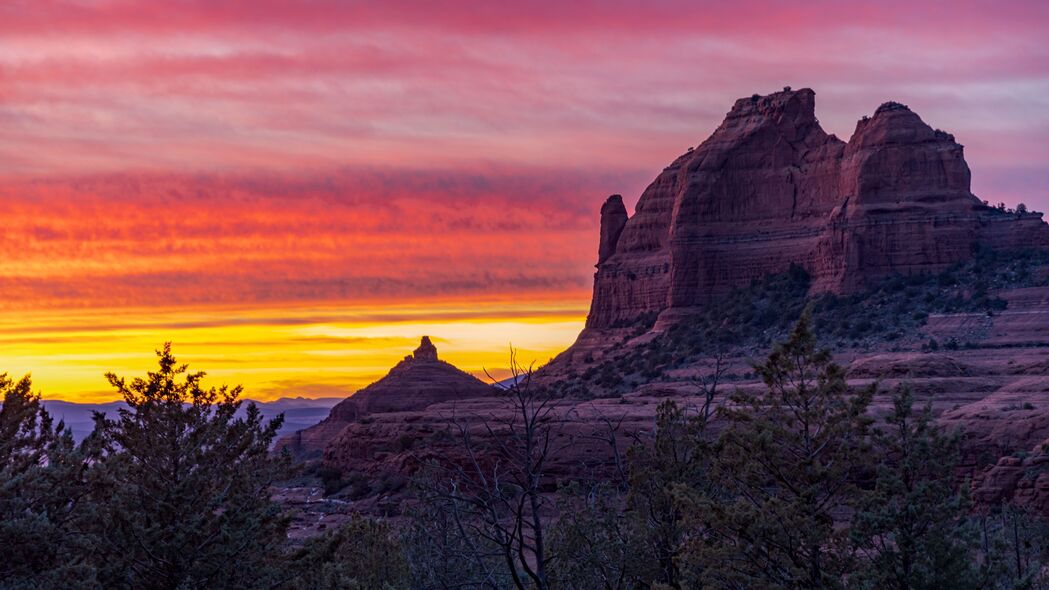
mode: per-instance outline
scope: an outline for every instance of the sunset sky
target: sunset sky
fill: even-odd
[[[163,2],[14,0],[0,5],[0,372],[31,374],[45,397],[85,401],[113,399],[102,373],[138,374],[154,363],[153,350],[170,339],[178,356],[210,374],[212,383],[243,383],[252,398],[345,395],[380,376],[428,333],[446,359],[473,373],[505,366],[509,344],[542,363],[572,342],[585,317],[597,248],[597,210],[608,193],[623,193],[630,208],[659,169],[712,132],[736,98],[791,87],[813,87],[823,128],[847,140],[859,118],[889,99],[906,103],[930,124],[953,133],[965,149],[978,197],[1049,209],[1049,2],[945,2],[477,2],[191,1]]]

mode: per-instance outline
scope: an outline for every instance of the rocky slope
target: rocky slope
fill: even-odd
[[[323,421],[281,439],[277,444],[278,448],[285,448],[300,457],[319,457],[334,439],[350,425],[369,421],[370,416],[425,410],[433,404],[493,395],[495,390],[478,379],[439,359],[436,348],[427,336],[423,336],[419,347],[389,371],[386,376],[335,405]]]
[[[835,350],[835,360],[846,367],[849,386],[857,388],[876,382],[880,386],[871,411],[878,416],[890,412],[892,388],[905,383],[913,389],[919,404],[930,403],[944,427],[961,430],[966,452],[960,475],[974,481],[973,498],[986,503],[1014,500],[1032,507],[1049,509],[1049,461],[1041,446],[1049,444],[1049,344],[1042,339],[1049,331],[1049,308],[1041,304],[1049,298],[1049,287],[1028,287],[1004,292],[1008,307],[993,316],[970,311],[932,315],[919,337],[966,343],[956,349],[923,350],[921,345],[898,346],[875,342],[856,348]],[[463,459],[462,431],[481,441],[489,428],[511,419],[514,411],[506,396],[488,388],[475,390],[474,397],[450,396],[442,401],[423,400],[416,408],[375,411],[351,421],[331,419],[290,439],[295,442],[313,440],[314,455],[321,455],[325,465],[340,472],[345,486],[333,500],[339,509],[317,499],[310,505],[320,511],[307,527],[329,526],[341,511],[361,510],[385,514],[397,512],[408,478],[427,462]],[[556,451],[549,466],[553,482],[584,476],[606,476],[616,468],[614,448],[622,459],[631,444],[651,432],[658,405],[669,397],[686,406],[698,407],[703,402],[697,382],[713,372],[709,360],[698,360],[648,383],[631,384],[622,392],[591,399],[569,397],[556,400],[551,417],[556,423]],[[723,396],[736,389],[761,389],[749,366],[755,355],[735,354],[725,358],[726,368],[720,388]],[[416,391],[420,385],[401,381],[401,385]]]
[[[945,426],[962,430],[966,446],[966,474],[974,479],[974,497],[987,502],[1016,498],[1037,507],[1049,506],[1049,476],[1040,473],[1049,462],[1040,448],[1049,438],[1049,230],[1040,213],[1012,212],[989,207],[970,192],[970,171],[955,137],[930,127],[904,105],[888,102],[860,121],[848,143],[824,132],[815,117],[812,90],[785,91],[738,100],[712,136],[663,170],[641,196],[631,217],[618,194],[603,203],[593,301],[587,323],[575,344],[538,373],[536,382],[563,390],[553,414],[562,444],[551,466],[556,480],[614,468],[614,457],[651,427],[659,402],[671,397],[686,405],[698,403],[699,382],[711,376],[711,351],[725,352],[722,390],[762,387],[751,370],[806,305],[815,305],[816,326],[855,387],[879,382],[873,413],[888,412],[892,387],[905,381],[921,402],[929,402]],[[462,452],[456,438],[464,431],[483,437],[487,426],[508,418],[512,411],[503,395],[440,361],[425,343],[385,378],[338,405],[324,422],[284,440],[289,449],[319,457],[357,483],[349,497],[379,504],[424,462]]]
[[[974,244],[1001,249],[1044,247],[1049,241],[1049,229],[1038,214],[1006,215],[984,204],[970,192],[970,172],[961,147],[950,134],[932,128],[905,106],[890,101],[859,121],[848,143],[824,132],[815,116],[815,94],[811,89],[786,90],[737,100],[725,119],[708,139],[667,166],[640,196],[633,217],[628,217],[620,195],[614,195],[601,207],[601,234],[592,305],[579,345],[567,352],[588,351],[610,330],[639,323],[663,325],[737,286],[797,263],[813,276],[813,292],[852,293],[890,274],[934,271],[969,257]]]

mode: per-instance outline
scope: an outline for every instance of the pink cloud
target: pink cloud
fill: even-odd
[[[632,163],[655,167],[710,131],[735,97],[790,84],[815,87],[820,94],[821,114],[834,132],[848,132],[855,120],[889,98],[956,104],[953,133],[965,139],[967,115],[993,108],[1005,122],[1031,116],[1046,120],[1045,109],[1028,109],[1022,100],[1046,84],[1047,48],[1041,40],[1047,8],[1040,2],[1016,2],[1003,11],[990,2],[882,3],[821,2],[803,3],[444,3],[265,2],[185,2],[164,6],[132,2],[27,3],[8,9],[0,24],[6,40],[0,46],[0,118],[9,132],[0,142],[0,166],[7,174],[142,169],[154,170],[353,163],[451,166],[455,161],[485,159],[540,165],[614,166]],[[981,97],[981,83],[1012,90],[1005,97]]]
[[[596,217],[590,205],[599,200],[577,196],[605,194],[615,185],[641,182],[624,175],[595,176],[558,170],[488,169],[484,174],[427,170],[342,170],[323,175],[189,176],[166,175],[106,176],[39,181],[10,180],[0,185],[0,214],[6,221],[0,243],[2,306],[8,310],[59,307],[105,307],[403,300],[499,296],[523,300],[555,294],[584,298],[592,266]]]
[[[435,28],[461,34],[523,32],[557,33],[582,26],[623,32],[639,28],[689,32],[740,31],[788,26],[796,30],[823,29],[850,21],[872,26],[893,26],[930,31],[930,24],[938,23],[945,27],[971,22],[976,15],[989,22],[1037,27],[1029,18],[1049,14],[1043,3],[1012,2],[1008,10],[996,10],[1001,4],[986,0],[937,1],[920,3],[888,2],[876,4],[827,0],[802,3],[773,3],[751,0],[730,3],[667,1],[648,2],[587,0],[570,3],[542,0],[525,3],[455,2],[437,4],[423,0],[391,0],[379,3],[350,3],[337,0],[317,0],[307,3],[284,0],[185,1],[163,7],[145,2],[125,0],[100,0],[93,2],[41,2],[26,2],[8,10],[10,18],[2,29],[37,33],[89,31],[117,32],[132,28],[154,31],[173,31],[270,26],[313,31],[329,31],[352,27]]]
[[[410,297],[419,292],[465,297],[483,293],[586,292],[592,267],[597,203],[616,191],[632,200],[664,164],[711,133],[735,98],[790,85],[816,88],[818,114],[826,129],[847,139],[858,118],[890,98],[908,103],[932,125],[951,131],[965,145],[980,197],[1048,208],[1049,47],[1043,39],[1049,6],[1041,2],[661,2],[582,2],[478,3],[287,1],[153,3],[99,0],[92,2],[25,2],[0,6],[0,192],[0,213],[11,221],[0,239],[0,254],[9,260],[0,280],[9,309],[33,305],[155,305],[171,298],[182,303]]]

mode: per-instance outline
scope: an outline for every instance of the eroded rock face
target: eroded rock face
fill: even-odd
[[[428,336],[422,336],[420,346],[414,350],[412,356],[404,358],[408,363],[416,362],[438,362],[437,350]]]
[[[1049,440],[1029,454],[1001,457],[994,466],[980,473],[974,478],[972,496],[975,501],[982,505],[993,506],[1008,502],[1040,514],[1049,515]]]
[[[286,448],[300,456],[318,456],[346,427],[372,415],[424,410],[434,404],[493,395],[495,389],[475,377],[438,358],[436,348],[427,336],[423,336],[419,347],[390,370],[385,377],[350,396],[332,408],[328,418],[314,426],[300,431],[279,441],[278,448]]]
[[[1049,331],[1049,286],[1010,289],[999,294],[1009,302],[1007,308],[991,317],[985,313],[963,312],[933,316],[920,336],[988,343],[984,346],[937,352],[844,349],[835,353],[835,360],[847,369],[848,384],[855,390],[878,384],[870,414],[879,419],[892,411],[892,394],[898,386],[911,387],[919,407],[929,404],[940,425],[962,435],[963,459],[960,469],[973,483],[973,498],[985,506],[1009,500],[1040,510],[1049,510],[1049,465],[1038,445],[1049,449],[1049,349],[1045,336]],[[390,473],[408,477],[426,462],[463,459],[462,427],[481,445],[490,434],[486,427],[507,422],[513,413],[506,397],[486,388],[483,394],[466,399],[453,398],[414,410],[372,411],[361,419],[333,417],[302,433],[322,442],[324,463],[347,473],[360,472],[377,482]],[[552,481],[567,481],[579,476],[610,475],[635,440],[648,440],[660,403],[669,398],[688,408],[702,404],[694,377],[710,375],[711,365],[699,363],[668,374],[668,380],[642,384],[617,397],[590,399],[561,398],[555,402],[559,450],[549,465]],[[726,359],[729,374],[736,375],[721,386],[722,400],[732,391],[760,392],[766,386],[753,375],[749,356],[739,355]],[[355,507],[370,511],[368,502],[400,501],[385,491]],[[402,365],[410,376],[419,376],[414,356]],[[609,423],[617,425],[614,440],[618,456],[607,441]]]
[[[609,197],[601,208],[600,233],[600,239],[598,264],[606,260],[615,253],[616,245],[628,218],[627,212],[621,196],[617,194]]]
[[[809,89],[739,99],[711,137],[670,164],[641,195],[634,216],[623,221],[615,195],[602,208],[602,231],[594,293],[586,329],[606,331],[660,313],[668,317],[703,304],[715,296],[767,274],[782,272],[792,263],[801,265],[814,277],[813,290],[849,293],[893,273],[932,271],[969,257],[975,244],[1004,248],[1049,247],[1049,229],[1039,214],[1005,215],[986,206],[970,192],[970,172],[961,147],[950,134],[931,128],[904,105],[888,102],[860,121],[848,144],[824,132],[815,117],[815,93]]]

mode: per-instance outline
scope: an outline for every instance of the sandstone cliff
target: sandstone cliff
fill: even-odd
[[[970,256],[974,243],[1003,249],[1049,245],[1049,229],[1039,214],[1007,215],[986,206],[970,192],[970,172],[961,147],[950,134],[931,128],[904,105],[888,102],[860,121],[848,143],[824,132],[815,116],[815,94],[811,89],[787,90],[737,100],[721,125],[699,147],[684,154],[662,171],[640,197],[633,216],[628,218],[619,195],[612,196],[601,209],[601,236],[593,299],[586,326],[588,331],[602,331],[656,317],[668,321],[732,288],[798,263],[814,277],[813,290],[850,293],[886,275],[936,270]]]
[[[610,421],[620,426],[611,444],[621,452],[653,425],[658,404],[670,397],[685,405],[700,403],[696,383],[711,374],[705,358],[687,354],[661,358],[661,341],[673,336],[673,324],[693,331],[698,310],[715,310],[720,294],[799,264],[811,278],[793,298],[804,299],[805,291],[864,294],[888,275],[933,272],[966,260],[965,266],[982,266],[973,250],[1049,250],[1049,228],[1038,213],[1009,213],[988,207],[970,192],[970,171],[955,137],[930,127],[904,105],[889,102],[858,122],[848,143],[824,132],[815,117],[813,90],[785,91],[739,99],[711,137],[664,169],[641,195],[632,217],[618,194],[603,203],[593,301],[585,328],[574,345],[539,372],[538,381],[584,380],[589,387],[600,380],[600,365],[635,365],[631,377],[605,389],[584,387],[585,396],[557,398],[555,405],[560,434],[578,442],[565,446],[550,465],[557,479],[599,472],[613,460],[602,429]],[[1049,436],[1049,258],[1041,254],[1027,263],[992,269],[996,279],[978,288],[967,274],[943,288],[943,276],[909,278],[932,281],[928,297],[971,302],[939,308],[920,307],[925,292],[905,280],[899,290],[923,294],[851,310],[853,325],[833,336],[836,360],[847,366],[850,387],[880,383],[872,412],[879,416],[891,408],[890,390],[906,382],[922,403],[929,402],[943,425],[962,430],[976,499],[988,503],[1014,499],[1045,509],[1049,504],[1049,475],[1044,451],[1021,457]],[[490,434],[479,423],[507,417],[505,402],[491,388],[439,360],[427,340],[387,377],[336,406],[327,420],[286,441],[294,449],[323,455],[326,464],[352,474],[412,473],[423,462],[457,453],[456,427],[480,436]],[[772,341],[754,340],[748,348],[727,351],[725,389],[761,389],[750,362],[767,354]],[[898,328],[891,338],[851,336],[859,324],[883,321]],[[655,378],[636,369],[638,358],[653,362]],[[725,333],[729,319],[719,315],[710,331]],[[738,324],[757,321],[749,312],[733,318]],[[1001,303],[994,308],[971,303],[974,299]]]

